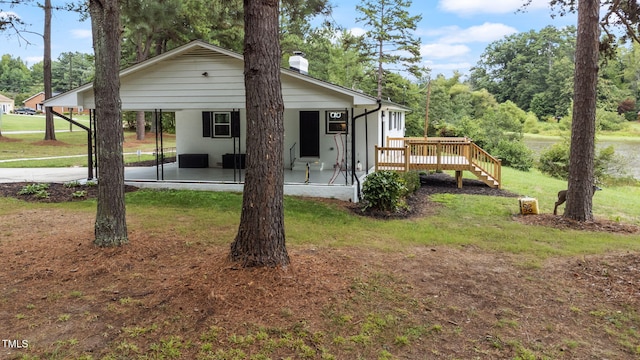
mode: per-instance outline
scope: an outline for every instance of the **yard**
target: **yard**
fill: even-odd
[[[85,130],[75,126],[70,129],[68,122],[57,118],[55,124],[57,141],[44,141],[44,116],[8,115],[3,115],[1,124],[2,136],[0,142],[2,149],[0,153],[0,167],[58,167],[87,166],[87,134]],[[144,140],[136,140],[135,132],[125,131],[124,153],[126,163],[136,162],[155,159],[153,153],[156,148],[155,134],[148,133]],[[174,149],[169,151],[167,156],[175,155],[175,134],[163,134],[163,145],[165,149]],[[89,121],[87,116],[79,116],[75,121],[88,126]]]
[[[96,202],[91,199],[52,203],[16,199],[17,195],[0,197],[0,253],[4,264],[0,272],[0,336],[26,348],[2,347],[2,358],[17,359],[307,359],[487,359],[575,359],[598,358],[632,359],[640,357],[640,241],[637,187],[608,188],[596,194],[594,211],[601,225],[578,230],[550,215],[556,191],[564,184],[535,172],[524,173],[505,168],[504,193],[487,193],[467,184],[461,191],[445,184],[427,183],[412,201],[416,211],[405,219],[371,219],[357,214],[352,204],[334,200],[287,197],[285,203],[287,239],[292,265],[285,269],[239,269],[225,258],[238,226],[241,203],[241,194],[185,191],[131,191],[127,195],[130,244],[117,249],[99,249],[91,245]],[[544,215],[523,217],[519,215],[516,194],[538,197]]]

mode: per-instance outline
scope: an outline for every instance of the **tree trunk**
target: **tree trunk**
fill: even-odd
[[[244,66],[247,120],[246,153],[246,171],[241,218],[237,236],[231,245],[230,260],[239,262],[245,267],[264,266],[268,267],[285,266],[290,263],[285,244],[283,197],[284,175],[283,157],[284,139],[283,113],[284,109],[280,78],[280,66],[281,54],[279,40],[279,0],[244,0],[245,19]]]
[[[143,111],[137,111],[136,114],[136,139],[139,140],[144,140],[145,136],[145,112]]]
[[[580,0],[578,7],[578,32],[576,46],[576,55],[574,87],[574,98],[568,183],[567,200],[564,213],[564,217],[580,221],[593,221],[592,204],[593,186],[595,182],[594,174],[596,109],[600,28],[599,27],[599,12],[600,0]]]
[[[51,28],[52,8],[50,0],[45,0],[44,11],[45,15],[43,40],[44,42],[43,74],[44,84],[44,95],[45,100],[52,97],[52,71],[51,48]],[[56,140],[53,115],[50,111],[50,108],[46,107],[45,109],[45,135],[44,140]]]
[[[119,91],[120,85],[119,76],[120,50],[119,4],[117,0],[92,0],[88,3],[92,22],[93,42],[95,57],[95,68],[94,89],[96,108],[96,117],[98,172],[98,200],[95,227],[95,244],[102,247],[120,245],[128,241],[125,213],[124,185],[123,136]]]

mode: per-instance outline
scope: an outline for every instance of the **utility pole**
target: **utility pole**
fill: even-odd
[[[424,133],[424,137],[427,138],[428,136],[429,114],[430,100],[431,86],[431,82],[429,78],[427,86],[426,107],[425,120]]]

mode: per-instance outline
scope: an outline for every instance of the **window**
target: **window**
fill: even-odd
[[[402,113],[397,111],[389,111],[388,117],[389,116],[388,124],[389,130],[401,130],[403,129],[402,122]]]
[[[326,111],[326,134],[332,134],[347,133],[347,119],[348,115],[346,110],[339,110],[335,111],[329,110],[331,111]]]
[[[231,112],[203,112],[203,137],[224,138],[228,138],[232,136],[231,121]]]
[[[230,113],[213,113],[213,137],[231,137],[231,117]]]

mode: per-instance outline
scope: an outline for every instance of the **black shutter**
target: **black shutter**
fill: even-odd
[[[238,111],[234,111],[232,112],[231,113],[231,137],[235,138],[240,137],[240,112]]]
[[[211,120],[212,114],[211,112],[202,112],[202,136],[205,137],[212,137],[212,131],[211,126],[212,118]]]

